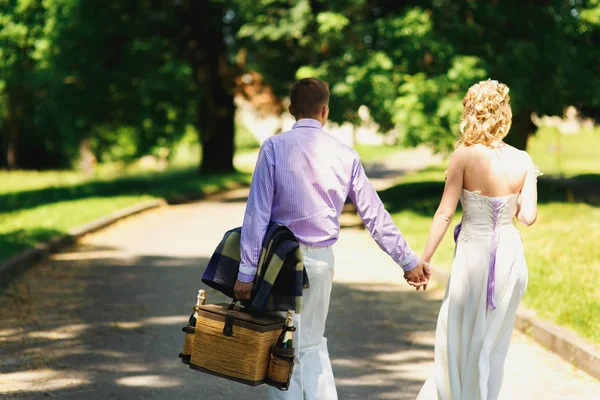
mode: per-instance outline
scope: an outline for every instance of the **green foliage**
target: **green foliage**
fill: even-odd
[[[600,56],[595,47],[600,39],[600,5],[599,1],[551,0],[540,2],[462,2],[439,0],[393,2],[378,0],[259,0],[150,2],[142,0],[104,2],[99,0],[1,0],[0,11],[0,166],[69,167],[79,155],[79,146],[85,138],[101,160],[130,159],[172,148],[191,124],[199,135],[208,169],[231,169],[235,107],[232,99],[237,77],[248,71],[258,71],[280,99],[286,96],[290,85],[297,77],[316,76],[331,83],[331,120],[359,124],[358,109],[364,104],[384,132],[395,128],[406,144],[432,143],[438,149],[449,149],[457,137],[462,98],[469,85],[488,77],[505,82],[510,86],[515,120],[510,138],[523,147],[532,128],[529,114],[560,114],[565,105],[574,105],[595,118],[600,118],[600,76],[597,72]]]
[[[247,23],[240,30],[241,41],[249,39],[250,59],[255,61],[248,66],[261,72],[282,96],[294,78],[313,76],[329,81],[332,93],[330,118],[336,122],[358,122],[357,110],[365,104],[382,130],[397,129],[407,144],[432,143],[437,149],[449,149],[456,140],[460,118],[462,97],[470,85],[488,77],[502,81],[510,86],[515,120],[510,138],[522,147],[533,127],[529,119],[530,113],[560,114],[565,106],[574,104],[600,118],[600,97],[595,89],[599,78],[595,69],[599,62],[595,48],[600,32],[600,5],[596,2],[553,0],[541,2],[461,2],[442,0],[395,2],[352,0],[337,2],[314,0],[297,2],[277,1],[239,2],[246,12]],[[253,15],[265,18],[247,18]]]
[[[260,143],[248,128],[239,122],[236,126],[235,146],[236,152],[245,151],[256,149],[260,148]]]
[[[79,145],[85,139],[91,139],[91,148],[101,160],[119,159],[127,161],[162,148],[171,149],[185,132],[188,125],[207,122],[197,116],[198,105],[205,93],[198,84],[196,58],[205,63],[211,61],[207,56],[187,58],[189,54],[181,50],[190,46],[183,32],[182,10],[189,2],[179,3],[178,7],[140,0],[113,2],[109,6],[98,0],[7,0],[0,3],[0,129],[0,164],[30,168],[69,167],[79,156]],[[205,26],[209,13],[196,12],[198,26]],[[211,10],[221,11],[223,6],[211,1]]]
[[[160,172],[134,171],[125,174],[121,171],[105,171],[94,177],[86,176],[80,173],[51,171],[43,172],[28,172],[24,171],[0,172],[0,181],[4,182],[0,189],[0,259],[4,259],[21,250],[25,249],[59,234],[66,234],[70,229],[142,201],[159,198],[183,198],[187,195],[198,196],[250,182],[250,175],[243,173],[198,176],[194,168],[187,167]]]

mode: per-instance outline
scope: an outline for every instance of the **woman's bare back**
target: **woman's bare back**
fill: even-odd
[[[463,146],[456,149],[453,155],[462,169],[462,178],[454,181],[465,189],[472,192],[478,192],[482,195],[492,197],[500,197],[519,193],[517,219],[527,225],[533,224],[537,217],[537,177],[532,160],[528,153],[502,143],[499,147],[493,148],[478,144],[471,146]]]
[[[531,159],[527,153],[519,150],[511,146],[503,144],[496,148],[491,148],[478,144],[473,146],[461,148],[461,152],[464,152],[463,156],[466,161],[465,165],[464,174],[463,187],[467,190],[474,192],[478,191],[483,195],[493,197],[499,197],[521,192],[528,170],[531,164]]]

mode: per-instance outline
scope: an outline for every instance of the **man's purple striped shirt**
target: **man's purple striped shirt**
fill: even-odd
[[[346,199],[350,198],[374,240],[388,254],[406,271],[413,270],[420,260],[411,250],[387,211],[365,173],[357,152],[323,130],[320,122],[313,119],[301,119],[294,124],[292,130],[269,138],[262,145],[258,158],[251,186],[241,233],[241,261],[238,279],[242,282],[252,282],[255,275],[264,236],[268,225],[271,220],[286,226],[294,233],[300,243],[310,246],[329,246],[337,241],[340,229],[339,218]]]

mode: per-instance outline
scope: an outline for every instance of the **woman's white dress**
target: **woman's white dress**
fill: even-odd
[[[425,383],[418,396],[418,400],[442,399],[447,400],[493,400],[498,398],[503,378],[504,364],[514,324],[516,311],[527,286],[528,273],[521,236],[514,224],[514,218],[517,211],[517,194],[501,197],[488,197],[463,189],[460,200],[463,208],[463,220],[455,231],[456,248],[450,278],[438,318],[435,339],[435,353],[434,372]]]

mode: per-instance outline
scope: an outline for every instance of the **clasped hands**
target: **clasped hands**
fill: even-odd
[[[408,284],[416,288],[417,291],[421,289],[426,290],[431,274],[430,264],[422,260],[420,260],[417,266],[410,271],[404,273],[404,277]],[[235,284],[234,291],[235,300],[250,300],[253,284],[254,283],[243,283],[238,280]]]
[[[416,267],[410,271],[404,273],[404,277],[408,284],[416,288],[417,291],[421,289],[426,290],[431,274],[430,264],[421,259]]]

